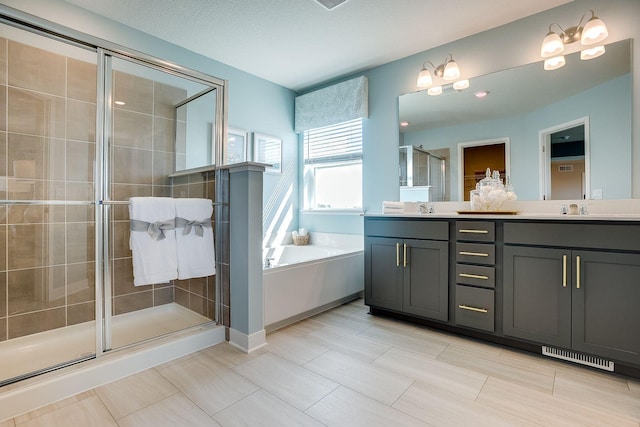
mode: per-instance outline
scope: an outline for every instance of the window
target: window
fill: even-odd
[[[353,120],[320,128],[304,131],[304,192],[305,196],[304,209],[362,209],[362,118]]]

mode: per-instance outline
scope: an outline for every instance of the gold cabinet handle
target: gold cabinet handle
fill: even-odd
[[[567,256],[565,255],[563,255],[563,276],[562,283],[563,287],[566,287],[566,283],[567,275],[566,277],[567,269]]]
[[[469,229],[461,229],[460,228],[459,233],[463,233],[482,234],[487,234],[490,232],[487,230]]]
[[[580,256],[576,256],[576,273],[577,289],[580,289]]]
[[[405,242],[403,250],[403,267],[406,267],[407,265],[407,245]]]
[[[488,276],[471,274],[463,273],[459,273],[460,278],[461,277],[470,278],[476,279],[487,280],[490,278]]]
[[[489,312],[488,311],[487,309],[474,307],[465,305],[458,305],[458,308],[465,310],[476,312],[485,313]]]
[[[484,257],[488,257],[489,255],[488,253],[470,252],[465,251],[461,251],[460,250],[459,255],[474,256]]]
[[[396,243],[396,266],[399,267],[400,265],[400,256],[399,251],[400,243]]]

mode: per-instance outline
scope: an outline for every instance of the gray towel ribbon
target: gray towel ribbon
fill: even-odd
[[[155,240],[162,240],[166,237],[164,231],[167,230],[171,230],[175,229],[175,220],[160,221],[151,223],[149,222],[139,220],[131,219],[130,222],[130,231],[137,231],[146,232]]]
[[[194,220],[190,221],[186,219],[179,217],[175,217],[175,227],[178,228],[184,227],[182,234],[187,235],[191,232],[192,228],[195,230],[195,234],[200,237],[204,237],[204,227],[212,227],[211,221],[210,217],[201,221]]]

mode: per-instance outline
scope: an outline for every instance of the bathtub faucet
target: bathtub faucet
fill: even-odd
[[[272,267],[271,261],[275,259],[274,258],[266,257],[264,261],[264,268],[268,268]]]

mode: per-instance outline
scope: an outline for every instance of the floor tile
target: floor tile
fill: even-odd
[[[206,348],[194,354],[194,356],[203,357],[210,360],[214,363],[231,368],[247,361],[255,358],[267,352],[266,348],[261,348],[248,354],[225,342],[214,346]]]
[[[315,316],[314,316],[313,320],[317,321],[324,324],[338,327],[355,332],[360,332],[366,329],[370,326],[368,322],[361,320],[349,315],[341,313],[336,313],[332,311],[328,311]]]
[[[299,365],[302,365],[317,357],[330,349],[320,343],[309,339],[309,335],[303,336],[299,336],[289,333],[287,329],[267,335],[267,349],[272,353],[277,354],[286,359]]]
[[[330,380],[283,358],[274,354],[268,353],[244,363],[233,369],[265,390],[300,410],[305,410],[336,388],[338,384]]]
[[[136,411],[159,401],[173,394],[177,393],[177,389],[154,369],[149,369],[97,388],[96,393],[113,416],[117,420]]]
[[[0,427],[15,427],[15,424],[14,419],[7,419],[9,420],[1,421],[0,422]]]
[[[190,400],[180,394],[175,394],[163,400],[125,417],[118,421],[119,427],[187,427],[191,426],[195,427],[220,426],[216,422]]]
[[[326,348],[330,348],[339,352],[368,362],[372,361],[389,350],[390,346],[373,342],[353,332],[344,330],[339,327],[328,326],[324,328],[310,333],[307,338],[322,345]]]
[[[628,386],[631,392],[634,393],[638,394],[639,399],[640,397],[640,381],[636,380],[629,379],[628,382]]]
[[[217,364],[202,356],[197,356],[187,360],[183,364],[178,364],[159,370],[160,374],[167,379],[180,391],[208,414],[212,415],[254,392],[259,388],[232,370],[220,364]]]
[[[305,367],[323,376],[381,402],[390,405],[409,387],[414,380],[403,375],[395,373],[360,360],[334,351],[329,351],[305,365]]]
[[[384,427],[397,426],[407,427],[416,426],[425,426],[430,425],[413,417],[347,388],[341,386],[310,408],[306,412],[327,426],[371,427],[376,426]]]
[[[61,408],[37,417],[31,419],[23,423],[17,424],[20,427],[49,427],[70,426],[117,427],[118,425],[97,396],[93,396],[65,406]]]
[[[553,390],[555,370],[550,369],[541,371],[540,366],[529,366],[521,360],[496,356],[475,352],[469,349],[464,349],[454,346],[450,346],[438,356],[438,360],[475,371],[483,374],[510,381],[516,384],[521,384],[550,394]]]
[[[545,425],[580,426],[637,426],[637,422],[618,417],[611,413],[599,411],[591,405],[576,404],[554,396],[525,387],[494,378],[489,378],[478,398],[477,402],[509,413],[520,418]]]
[[[440,340],[428,339],[425,333],[418,329],[414,328],[401,329],[376,325],[370,327],[358,335],[377,343],[406,349],[407,350],[426,354],[435,357],[444,351],[447,347],[448,343]]]
[[[39,417],[47,413],[52,412],[69,405],[91,397],[96,396],[96,394],[93,390],[89,390],[89,391],[81,393],[45,406],[15,417],[15,424],[23,423],[31,419]]]
[[[480,404],[470,399],[464,398],[436,386],[416,381],[392,407],[435,426],[450,426],[454,427],[463,426],[481,426],[494,427],[503,426],[508,427],[537,425]]]
[[[418,353],[411,352],[401,349],[393,348],[373,362],[373,365],[414,378],[426,384],[433,384],[447,391],[472,400],[476,398],[488,377],[484,374],[436,360]]]
[[[213,417],[221,426],[264,426],[293,427],[320,427],[324,425],[308,415],[263,390],[260,390],[230,406]]]
[[[556,377],[553,396],[608,413],[632,420],[636,423],[640,423],[640,400],[638,393],[634,393],[630,391],[622,391],[615,385],[608,381],[603,381],[601,386],[591,378],[586,376],[568,374],[564,372],[559,372]]]

